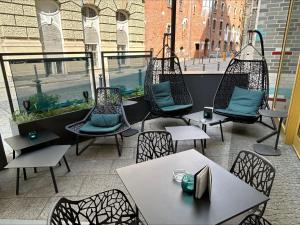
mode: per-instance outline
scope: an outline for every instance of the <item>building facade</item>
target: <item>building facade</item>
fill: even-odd
[[[86,50],[94,52],[95,63],[96,67],[100,65],[100,52],[110,50],[144,50],[144,5],[143,0],[137,0],[133,1],[125,0],[38,0],[0,0],[0,52],[25,52],[82,51]],[[53,69],[59,70],[58,67]]]
[[[179,57],[192,58],[207,56],[211,54],[218,54],[224,51],[227,52],[239,50],[242,38],[244,11],[244,0],[177,0],[176,35],[176,53]],[[171,32],[171,16],[172,0],[145,0],[145,46],[146,50],[153,48],[156,55],[163,47],[163,34]]]
[[[290,100],[295,79],[297,64],[300,53],[299,43],[300,44],[299,34],[300,26],[300,0],[279,0],[275,2],[271,2],[266,0],[260,0],[257,17],[257,22],[256,27],[264,35],[265,55],[269,68],[270,86],[270,94],[275,96],[276,102],[274,105],[275,108],[283,110],[288,110],[290,104]]]

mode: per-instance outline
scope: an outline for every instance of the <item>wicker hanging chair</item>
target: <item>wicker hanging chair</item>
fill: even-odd
[[[262,122],[261,117],[257,111],[256,115],[247,115],[241,114],[237,112],[228,111],[227,108],[230,102],[235,87],[239,87],[244,88],[250,90],[256,90],[264,92],[264,94],[259,108],[262,109],[269,108],[268,102],[269,94],[269,79],[268,68],[267,63],[264,56],[264,49],[263,40],[262,36],[260,32],[255,30],[253,31],[248,31],[249,35],[251,41],[239,52],[235,56],[230,62],[220,82],[214,98],[214,102],[213,105],[215,113],[220,114],[226,116],[230,120],[235,122],[248,123],[254,123],[258,121],[269,127],[273,129],[274,127],[274,122],[272,127]],[[237,57],[249,46],[253,47],[258,54],[262,59],[241,59]],[[252,44],[252,33],[257,33],[259,37],[261,45],[261,52],[255,48]]]
[[[192,110],[193,105],[193,101],[190,93],[185,83],[181,68],[178,57],[176,55],[168,57],[164,57],[164,53],[162,58],[154,57],[156,58],[151,59],[146,72],[144,87],[144,100],[148,103],[149,107],[149,112],[142,122],[142,126],[141,130],[144,131],[144,122],[148,119],[158,117],[170,117],[183,119],[182,116],[188,113]],[[165,82],[170,82],[171,95],[174,101],[174,105],[167,107],[160,107],[157,103],[153,86]],[[165,34],[165,38],[166,36],[169,34]],[[166,39],[164,38],[164,44]]]

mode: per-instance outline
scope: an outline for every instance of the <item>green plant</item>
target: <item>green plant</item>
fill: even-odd
[[[14,115],[13,113],[12,119],[17,123],[21,123],[30,122],[36,120],[45,118],[53,116],[60,115],[64,113],[75,111],[77,110],[88,109],[94,106],[94,101],[91,99],[90,98],[89,102],[79,103],[81,104],[76,104],[61,108],[57,108],[49,109],[48,111],[38,112],[34,112],[28,113],[24,111],[15,111]]]
[[[57,103],[59,99],[59,96],[57,95],[48,95],[44,93],[38,93],[34,95],[29,97],[30,105],[30,107],[29,111],[32,112],[39,112],[46,111],[50,109],[55,108],[55,106]]]

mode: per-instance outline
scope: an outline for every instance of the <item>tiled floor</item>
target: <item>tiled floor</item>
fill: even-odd
[[[135,163],[137,135],[124,140],[123,154],[119,158],[113,139],[102,139],[96,140],[100,145],[90,147],[81,155],[77,157],[73,146],[66,155],[72,171],[68,174],[64,165],[55,168],[59,193],[55,194],[49,171],[46,169],[39,169],[39,173],[35,174],[32,170],[28,171],[29,180],[25,181],[21,180],[20,187],[20,196],[15,196],[15,170],[8,170],[0,171],[0,223],[2,219],[45,220],[49,211],[55,202],[62,196],[74,199],[79,199],[112,188],[117,188],[122,190],[127,193],[121,181],[115,171],[115,169]],[[300,167],[299,160],[291,147],[284,145],[280,145],[282,152],[281,157],[267,157],[276,168],[276,179],[271,194],[271,198],[264,216],[274,224],[282,225],[289,224],[300,224]],[[208,134],[211,138],[207,143],[206,156],[213,160],[222,166],[227,169],[231,166],[234,158],[240,150],[252,150],[252,145],[256,139],[264,135],[270,131],[266,128],[259,124],[249,125],[229,123],[224,124],[225,143],[221,142],[219,129],[218,126],[212,127],[208,127]],[[183,125],[183,121],[171,119],[159,119],[146,122],[146,130],[160,130],[167,126],[179,125]],[[181,141],[178,146],[178,151],[182,151],[193,148],[193,141]],[[2,220],[3,224],[11,224],[6,220]],[[266,142],[273,143],[274,138]],[[141,126],[137,123],[136,127]]]

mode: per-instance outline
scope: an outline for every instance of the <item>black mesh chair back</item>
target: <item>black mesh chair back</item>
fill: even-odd
[[[235,87],[240,87],[245,89],[254,90],[258,90],[264,92],[264,96],[261,103],[260,108],[263,109],[268,107],[269,87],[269,76],[267,63],[264,54],[264,45],[262,36],[260,32],[256,30],[249,30],[248,33],[251,41],[239,52],[235,56],[230,62],[220,82],[214,98],[213,105],[215,113],[221,114],[226,116],[233,121],[244,123],[254,123],[261,117],[257,111],[257,115],[250,116],[240,115],[233,113],[221,112],[217,110],[225,110],[228,106]],[[241,59],[237,57],[250,45],[257,53],[261,57],[258,59]],[[252,36],[249,35],[256,33],[260,40],[261,47],[261,51],[257,50],[252,43]]]
[[[271,191],[275,176],[275,169],[271,163],[267,160],[261,156],[253,152],[247,151],[240,151],[233,164],[230,172],[241,179],[257,190],[263,193],[267,196],[269,196]],[[266,203],[261,206],[255,209],[255,210],[259,215],[263,215],[266,205]]]
[[[120,122],[124,123],[127,125],[129,125],[127,120],[125,116],[124,108],[123,107],[121,94],[120,89],[116,88],[97,88],[96,93],[95,106],[92,112],[94,114],[117,114],[121,115]]]
[[[262,217],[259,216],[254,214],[250,214],[252,215],[249,215],[245,218],[243,220],[239,225],[272,225],[271,223]]]
[[[192,98],[188,89],[185,83],[179,61],[176,55],[175,57],[163,58],[152,58],[147,68],[145,79],[144,88],[144,99],[149,103],[151,113],[158,115],[173,115],[177,116],[186,114],[190,111],[192,107],[186,109],[180,110],[173,112],[165,112],[161,110],[158,106],[155,101],[155,97],[152,89],[153,85],[163,82],[168,81],[170,82],[171,90],[171,94],[176,105],[186,105],[193,104]],[[174,69],[171,69],[171,64],[173,60],[174,64]]]
[[[234,90],[235,86],[252,90],[259,90],[265,92],[265,98],[263,99],[261,107],[265,107],[267,103],[266,101],[269,95],[269,82],[268,69],[267,64],[265,60],[242,60],[237,58],[233,58],[230,62],[221,80],[214,99],[214,108],[221,109],[225,109],[229,104],[232,94]]]
[[[124,193],[119,190],[114,189],[112,190],[106,191],[84,199],[76,201],[69,200],[65,198],[61,198],[56,204],[49,216],[48,221],[48,225],[54,225],[87,224],[91,225],[110,224],[130,224],[137,220],[137,215]]]
[[[175,150],[174,150],[172,138],[170,133],[165,131],[146,131],[148,132],[143,132],[139,134],[138,138],[137,151],[136,159],[136,163],[140,163],[146,161],[165,156],[175,153]]]
[[[127,120],[123,106],[121,94],[119,88],[97,88],[96,90],[95,103],[94,107],[88,113],[83,120],[67,125],[66,128],[69,131],[77,135],[76,150],[77,155],[81,154],[88,146],[80,151],[79,150],[78,144],[80,136],[89,137],[93,138],[98,137],[115,136],[116,141],[119,155],[121,155],[121,147],[120,147],[117,135],[121,135],[126,130],[130,129],[130,125]],[[117,129],[111,132],[103,133],[88,133],[80,131],[81,127],[85,125],[91,118],[92,114],[119,114],[120,118],[119,122],[122,125]]]

